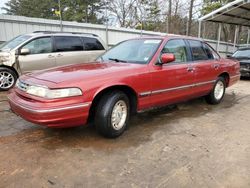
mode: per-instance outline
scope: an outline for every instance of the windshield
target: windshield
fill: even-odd
[[[105,54],[98,58],[98,60],[106,61],[111,60],[113,61],[127,63],[125,62],[140,64],[145,64],[149,62],[153,55],[156,51],[162,40],[160,39],[136,39],[134,40],[130,40],[122,42],[105,53]]]
[[[19,36],[18,36],[9,41],[6,42],[0,46],[0,51],[4,51],[11,50],[25,41],[30,38],[32,37],[28,35],[21,35]]]
[[[238,58],[242,57],[246,58],[250,58],[250,49],[246,49],[248,50],[239,50],[235,52],[232,56],[233,57]]]

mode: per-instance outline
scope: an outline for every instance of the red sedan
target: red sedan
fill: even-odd
[[[122,42],[98,58],[96,62],[86,64],[70,65],[32,73],[21,76],[8,96],[11,109],[17,114],[29,121],[38,124],[45,125],[49,127],[68,127],[84,125],[89,121],[93,120],[98,131],[103,135],[107,137],[116,137],[122,134],[127,126],[130,115],[143,110],[175,103],[188,100],[194,98],[205,96],[207,102],[211,104],[219,104],[223,98],[226,88],[237,82],[240,78],[240,67],[237,61],[221,58],[215,50],[205,42],[199,39],[179,36],[167,36],[162,37],[138,38]]]

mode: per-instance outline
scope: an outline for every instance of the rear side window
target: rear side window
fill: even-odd
[[[209,57],[206,51],[203,47],[203,46],[202,42],[194,40],[188,40],[188,41],[190,45],[191,50],[193,59],[194,61],[203,60],[208,60],[209,58]]]
[[[88,51],[103,50],[104,50],[104,48],[102,44],[95,38],[82,37],[83,42],[85,50]]]
[[[80,37],[68,36],[55,36],[54,38],[55,40],[56,52],[74,51],[82,51],[83,49],[83,45]]]

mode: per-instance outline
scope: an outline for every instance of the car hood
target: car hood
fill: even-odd
[[[234,58],[237,60],[241,63],[250,63],[250,59],[248,58]]]
[[[103,75],[107,74],[112,75],[116,74],[117,75],[121,72],[127,72],[127,70],[135,69],[137,67],[141,67],[142,65],[126,63],[104,62],[106,63],[94,62],[92,63],[87,63],[77,64],[59,67],[51,69],[44,70],[42,71],[38,71],[31,73],[25,75],[25,76],[34,78],[40,80],[55,83],[69,82],[86,80],[93,79],[99,79],[103,78]]]

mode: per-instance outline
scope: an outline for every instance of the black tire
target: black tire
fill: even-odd
[[[109,93],[104,94],[100,100],[97,106],[94,120],[96,128],[99,133],[105,137],[110,138],[115,138],[121,135],[125,130],[127,126],[129,118],[130,113],[129,100],[127,96],[127,95],[122,92],[117,90],[118,91],[107,92]],[[121,128],[117,130],[112,124],[112,120],[111,120],[114,107],[119,102],[120,102],[121,101],[125,102],[122,104],[126,104],[127,114],[125,119],[124,117],[125,122]]]
[[[208,95],[205,97],[206,101],[208,104],[212,104],[213,105],[218,104],[223,100],[225,92],[226,87],[226,83],[224,78],[223,77],[219,77],[216,81],[212,90],[209,95]],[[215,89],[218,84],[223,84],[223,95],[222,93],[221,97],[217,98],[219,97],[216,97],[216,94]]]
[[[2,75],[3,76],[4,75],[9,75],[7,74],[11,75],[11,76],[8,81],[12,83],[8,84],[7,83],[5,84],[2,83],[2,81],[1,79],[0,81],[0,91],[7,91],[13,87],[14,87],[15,84],[18,77],[18,75],[12,70],[6,67],[0,67],[0,76],[0,80]]]

